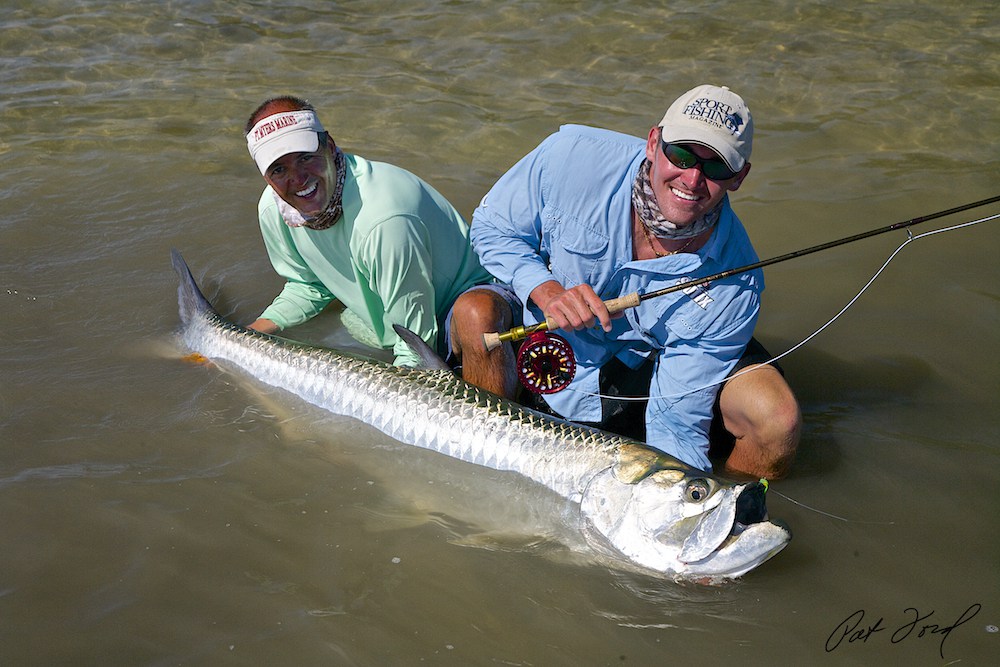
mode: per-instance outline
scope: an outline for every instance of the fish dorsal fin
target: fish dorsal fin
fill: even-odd
[[[451,370],[440,356],[425,343],[425,341],[412,331],[398,324],[393,324],[393,328],[396,333],[410,348],[419,358],[421,362],[420,368],[432,370],[443,370],[451,372]]]
[[[187,323],[202,314],[215,312],[211,305],[200,290],[187,264],[178,250],[171,249],[171,262],[179,278],[178,298],[180,315],[183,322]]]

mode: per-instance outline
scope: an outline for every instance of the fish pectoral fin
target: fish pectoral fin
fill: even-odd
[[[735,519],[738,494],[731,489],[724,490],[726,496],[718,506],[702,515],[697,525],[687,537],[678,556],[679,560],[687,563],[699,561],[707,557],[719,547],[731,534]]]

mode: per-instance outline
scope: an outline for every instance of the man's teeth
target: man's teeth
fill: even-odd
[[[671,188],[672,193],[676,196],[683,199],[691,201],[696,201],[700,198],[691,194],[685,193],[674,188]]]
[[[318,183],[314,182],[307,188],[303,190],[296,192],[295,194],[300,197],[305,197],[310,195],[318,188]]]

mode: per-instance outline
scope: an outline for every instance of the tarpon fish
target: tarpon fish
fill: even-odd
[[[545,486],[579,506],[585,534],[599,551],[613,554],[638,567],[681,580],[712,582],[741,576],[778,553],[792,539],[788,529],[767,519],[764,483],[732,483],[693,468],[639,442],[533,411],[462,381],[416,335],[398,327],[397,332],[415,349],[427,367],[405,368],[335,350],[310,346],[247,329],[222,318],[205,298],[180,254],[172,251],[172,263],[180,278],[179,301],[182,340],[188,348],[215,362],[227,362],[262,382],[280,388],[334,414],[356,418],[398,441],[428,449],[478,465],[521,474]]]

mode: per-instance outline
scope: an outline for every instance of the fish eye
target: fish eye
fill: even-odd
[[[700,478],[689,482],[686,488],[685,493],[687,500],[693,502],[700,502],[706,499],[710,494],[710,487],[707,480]]]

